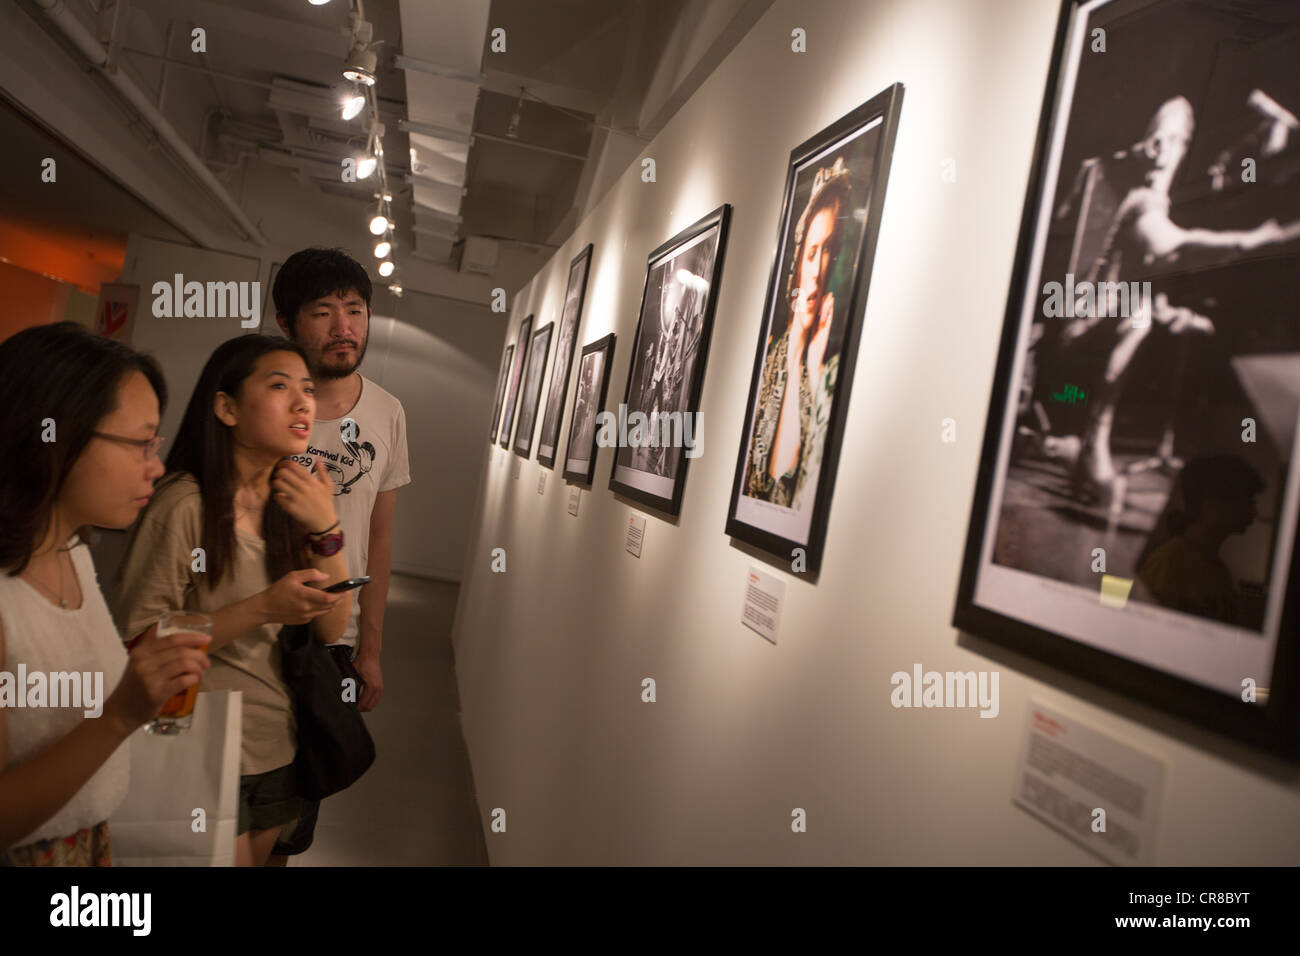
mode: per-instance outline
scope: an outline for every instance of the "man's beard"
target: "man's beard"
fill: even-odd
[[[356,372],[364,358],[368,345],[368,334],[360,345],[355,362],[350,366],[346,367],[338,366],[325,366],[324,362],[328,352],[328,348],[322,351],[317,362],[317,368],[313,370],[313,377],[319,380],[333,380],[345,378]]]

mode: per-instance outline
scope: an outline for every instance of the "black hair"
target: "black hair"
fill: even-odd
[[[1213,500],[1223,500],[1254,496],[1264,489],[1265,484],[1258,472],[1239,457],[1228,454],[1219,454],[1194,460],[1187,462],[1180,475],[1186,515],[1189,519],[1196,520],[1205,502]]]
[[[277,313],[284,317],[288,326],[290,337],[294,336],[298,313],[305,304],[332,294],[344,295],[352,290],[361,296],[369,311],[373,289],[372,282],[364,267],[341,249],[308,248],[294,253],[287,259],[278,272],[272,288],[272,294]]]
[[[307,363],[305,353],[295,342],[279,337],[251,333],[226,341],[216,349],[203,368],[187,406],[176,439],[166,460],[167,473],[162,483],[169,483],[184,472],[194,477],[199,485],[203,503],[203,546],[212,583],[220,581],[232,562],[236,550],[234,507],[235,478],[233,429],[219,420],[213,408],[218,391],[239,399],[243,386],[261,357],[272,352],[291,352]],[[302,564],[299,546],[305,531],[269,496],[263,515],[263,536],[266,542],[266,567],[273,580]]]
[[[93,333],[71,321],[26,328],[0,343],[0,433],[5,439],[5,465],[0,470],[0,566],[13,577],[24,570],[50,530],[56,504],[71,471],[102,420],[117,409],[121,384],[134,371],[144,375],[154,390],[161,411],[166,406],[167,388],[156,360],[116,340]],[[42,438],[47,418],[55,423],[55,440],[47,442]],[[86,541],[90,529],[77,528],[78,537]]]

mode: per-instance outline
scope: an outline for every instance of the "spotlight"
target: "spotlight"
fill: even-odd
[[[343,76],[347,80],[370,86],[375,84],[374,72],[377,64],[377,57],[375,53],[358,43],[350,51],[344,65]]]
[[[354,87],[352,94],[345,97],[343,103],[341,116],[343,120],[350,120],[356,117],[364,108],[366,104],[366,100],[364,96],[356,92]]]
[[[394,282],[388,286],[390,293],[397,297],[401,297],[403,290],[401,284]]]
[[[389,228],[390,224],[387,218],[381,213],[375,216],[369,223],[369,228],[372,235],[380,236]]]
[[[326,4],[330,2],[330,0],[309,0],[309,4],[316,6],[321,6]]]
[[[377,158],[372,154],[367,154],[357,160],[356,176],[360,179],[366,179],[374,173],[377,166]]]
[[[370,49],[373,38],[373,26],[363,18],[357,2],[357,8],[350,11],[348,17],[348,26],[343,32],[350,37],[349,50],[343,65],[343,75],[345,79],[368,86],[374,86],[377,55]]]
[[[394,263],[390,260],[386,260],[380,263],[377,270],[380,276],[386,277],[392,274],[395,268]]]
[[[386,239],[377,244],[374,248],[374,254],[377,259],[385,259],[391,251],[392,245],[390,241]]]

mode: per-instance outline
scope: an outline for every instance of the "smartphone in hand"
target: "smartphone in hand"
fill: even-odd
[[[370,576],[360,576],[339,582],[323,589],[325,593],[339,593],[361,587],[370,582]]]

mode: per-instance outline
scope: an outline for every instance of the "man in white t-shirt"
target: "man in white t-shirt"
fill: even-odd
[[[312,248],[296,252],[280,267],[272,291],[279,328],[305,351],[315,386],[316,418],[307,452],[295,458],[310,469],[319,458],[335,484],[335,500],[350,578],[368,575],[372,580],[357,591],[351,618],[341,641],[328,647],[345,676],[353,667],[359,678],[358,708],[364,713],[376,708],[384,691],[380,661],[384,613],[390,577],[391,541],[397,489],[410,482],[404,409],[395,397],[358,371],[368,344],[372,283],[364,268],[343,251]],[[282,837],[275,850],[277,856],[300,853],[310,846],[318,806],[312,806],[290,838]]]

